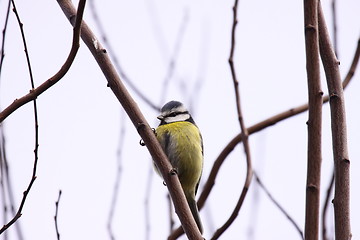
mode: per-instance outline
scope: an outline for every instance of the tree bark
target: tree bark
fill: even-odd
[[[308,129],[308,155],[306,194],[305,236],[305,239],[310,240],[317,240],[319,236],[319,220],[320,198],[320,187],[321,165],[322,156],[321,153],[321,131],[322,109],[322,97],[323,93],[321,89],[320,74],[319,51],[318,16],[318,0],[304,0],[304,18],[305,36],[306,58],[306,62],[308,89],[309,108]]]
[[[319,5],[319,33],[320,53],[324,68],[327,82],[330,99],[331,121],[333,151],[335,180],[335,193],[333,202],[334,206],[335,226],[335,235],[337,240],[350,240],[352,236],[351,234],[350,217],[350,162],[348,154],[347,139],[347,133],[345,107],[343,90],[339,68],[339,62],[336,57],[332,46],[326,25],[324,16],[320,4]]]

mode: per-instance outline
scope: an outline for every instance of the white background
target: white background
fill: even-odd
[[[113,222],[113,231],[116,239],[165,239],[169,232],[168,205],[162,180],[154,174],[149,178],[152,167],[151,159],[146,148],[138,144],[140,138],[128,118],[122,116],[121,106],[109,88],[103,74],[85,45],[83,41],[72,67],[62,80],[38,98],[39,128],[39,159],[37,177],[23,210],[23,215],[19,221],[26,239],[56,239],[53,216],[59,189],[63,191],[59,207],[58,221],[61,239],[110,239],[106,227],[119,161],[122,168]],[[240,129],[237,121],[233,86],[228,61],[230,46],[233,1],[94,1],[95,6],[114,51],[124,70],[132,81],[151,101],[160,106],[169,100],[180,100],[190,108],[203,135],[205,151],[204,183],[217,156]],[[307,95],[303,17],[303,1],[273,1],[239,1],[235,62],[240,88],[242,106],[246,125],[250,126],[273,115],[307,102]],[[269,190],[303,230],[304,225],[307,146],[306,112],[282,122],[250,137],[250,145],[254,167]],[[24,26],[36,87],[55,74],[64,62],[71,47],[72,29],[56,1],[27,1],[17,0],[16,4]],[[300,239],[295,229],[253,181],[239,216],[221,239]],[[32,103],[28,103],[3,121],[8,161],[17,205],[20,201],[31,177],[34,157],[34,125]],[[240,144],[230,155],[222,166],[214,188],[201,214],[207,240],[228,219],[241,192],[246,172],[245,157]],[[0,103],[2,110],[14,100],[29,92],[30,82],[19,29],[14,15],[11,11],[5,45],[5,58],[1,76]],[[360,168],[359,93],[359,76],[355,75],[345,92],[348,129],[349,152],[351,163],[351,214],[353,239],[358,239],[360,234],[360,193],[358,185]],[[346,76],[356,47],[360,26],[359,19],[360,1],[346,0],[338,3],[338,46],[341,74]],[[322,204],[332,170],[332,155],[329,104],[323,107],[323,159],[321,200]],[[157,127],[157,113],[129,89],[151,126]],[[84,19],[101,40],[88,4],[85,11]],[[175,62],[174,71],[165,95],[162,91],[172,58]],[[330,32],[332,24],[329,1],[322,2]],[[120,160],[117,154],[122,123],[126,128]],[[150,232],[146,237],[145,200],[149,200]],[[2,29],[7,1],[0,1]],[[7,239],[17,239],[14,229],[9,229]],[[322,74],[322,88],[327,93],[325,78]]]

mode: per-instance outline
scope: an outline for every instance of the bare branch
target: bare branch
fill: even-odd
[[[5,140],[3,131],[3,127],[4,126],[0,125],[1,136],[0,143],[0,186],[1,194],[0,194],[2,202],[3,217],[3,221],[5,224],[8,220],[7,221],[8,209],[8,204],[6,186],[6,180],[7,174],[8,172],[6,167],[7,161],[5,151],[5,147],[4,140]],[[4,235],[4,240],[8,239],[6,231]]]
[[[3,207],[3,223],[7,222],[7,209],[8,211],[6,193],[5,187],[6,189],[6,182],[8,186],[8,192],[11,197],[12,195],[12,190],[11,185],[9,182],[8,168],[5,150],[5,139],[3,130],[3,126],[4,125],[0,124],[0,132],[1,130],[0,138],[1,136],[0,143],[0,180],[1,196],[3,204],[2,209]],[[3,63],[5,56],[5,42],[7,29],[10,10],[11,2],[11,0],[8,0],[8,5],[7,7],[5,20],[4,27],[2,31],[2,41],[0,59],[0,78],[1,80],[1,76]],[[12,206],[13,202],[11,200],[13,199],[10,199],[10,205]],[[7,238],[5,235],[5,239]]]
[[[125,112],[121,109],[120,125],[121,123],[120,130],[118,143],[117,152],[117,162],[116,175],[114,183],[112,196],[109,213],[108,215],[107,226],[108,233],[111,240],[115,240],[115,237],[113,231],[113,218],[115,213],[118,197],[120,186],[120,181],[122,174],[123,169],[122,164],[123,157],[122,152],[124,146],[126,133],[126,129]]]
[[[333,25],[332,23],[333,29],[333,36],[334,48],[335,54],[338,58],[339,57],[338,52],[338,40],[337,35],[338,37],[337,30],[337,2],[336,0],[332,0],[331,3],[332,11],[332,15]]]
[[[232,139],[222,151],[219,155],[215,161],[211,170],[208,178],[204,186],[198,201],[198,206],[200,210],[204,205],[206,200],[210,194],[215,182],[215,180],[222,164],[226,158],[232,151],[236,147],[238,143],[242,141],[241,134],[238,134]],[[302,113],[308,110],[308,104],[303,104],[280,113],[266,119],[248,128],[248,131],[250,135],[258,132],[277,123],[301,113]],[[358,39],[358,42],[351,66],[343,82],[343,88],[346,88],[354,75],[359,61],[360,55],[360,39]],[[323,103],[327,103],[329,100],[329,96],[327,95],[323,97]]]
[[[174,220],[173,213],[173,209],[170,196],[168,195],[170,194],[165,195],[167,196],[167,200],[169,213],[169,220],[170,222],[169,227],[169,231],[171,234],[174,228],[175,221]]]
[[[275,200],[275,199],[271,194],[269,191],[264,185],[257,174],[254,171],[254,176],[256,181],[258,184],[265,192],[269,198],[275,205],[287,218],[296,229],[300,235],[301,239],[304,239],[303,232],[295,221],[286,211],[280,204],[279,202]]]
[[[56,206],[54,220],[56,232],[57,238],[57,240],[60,240],[60,235],[58,227],[58,212],[59,204],[62,192],[63,191],[59,190],[58,198],[56,202],[55,203],[55,208]]]
[[[330,201],[331,195],[334,185],[334,168],[333,170],[331,180],[328,186],[322,210],[322,239],[324,240],[328,240],[327,231],[326,220],[327,216],[327,212]],[[332,22],[333,34],[333,42],[335,55],[339,58],[338,44],[337,19],[337,2],[336,0],[332,0],[331,3]]]
[[[14,206],[15,202],[13,190],[13,185],[11,180],[8,161],[7,159],[5,139],[3,126],[4,125],[0,124],[0,132],[1,130],[0,139],[0,156],[0,183],[2,195],[4,212],[3,221],[5,224],[7,221],[7,214],[9,207],[10,209],[11,214],[15,215],[16,214],[16,210]],[[18,240],[22,240],[24,239],[20,223],[18,222],[14,225],[18,239]],[[8,197],[9,205],[8,207],[7,203],[7,196]],[[6,231],[5,233],[5,240],[6,238]]]
[[[29,102],[35,99],[44,92],[51,87],[61,79],[67,72],[71,66],[74,60],[76,55],[79,48],[79,34],[80,30],[79,27],[73,27],[73,37],[72,46],[69,54],[65,62],[59,71],[53,76],[36,88],[31,90],[29,93],[22,97],[14,100],[14,102],[4,109],[0,114],[0,123],[16,110],[20,107]],[[83,13],[83,9],[79,8],[79,15]],[[81,24],[80,19],[76,26]],[[73,18],[77,15],[73,15],[72,18]]]
[[[144,209],[145,220],[144,218],[145,226],[145,232],[146,240],[150,240],[150,233],[151,229],[150,220],[150,206],[149,201],[150,203],[151,186],[152,178],[154,174],[154,171],[151,162],[151,167],[149,167],[148,171],[146,187],[144,188],[146,189],[145,194],[144,205],[145,211]],[[181,227],[178,228],[182,229]]]
[[[241,137],[243,140],[244,149],[246,157],[246,161],[247,165],[245,182],[240,196],[236,205],[229,219],[225,222],[223,226],[216,231],[211,239],[218,239],[228,228],[231,225],[238,215],[241,207],[245,198],[251,182],[253,174],[249,143],[248,140],[248,130],[245,125],[241,108],[239,88],[239,83],[237,79],[234,63],[235,40],[235,36],[236,32],[235,31],[237,23],[237,14],[238,0],[235,0],[233,11],[233,24],[231,34],[231,49],[230,53],[229,62],[233,80],[236,99],[236,104],[238,119],[240,125],[241,131]]]
[[[333,189],[334,183],[334,170],[332,173],[332,176],[329,184],[327,190],[322,211],[322,239],[325,240],[329,240],[328,236],[327,235],[327,229],[326,225],[327,211],[330,201],[331,195]]]
[[[33,76],[29,53],[26,41],[25,32],[24,34],[23,24],[20,19],[14,0],[12,0],[13,10],[16,16],[20,29],[23,42],[24,50],[27,62],[30,79],[32,91],[35,87]],[[33,168],[33,178],[37,177],[36,176],[38,159],[38,150],[39,144],[38,135],[38,123],[37,104],[36,99],[34,99],[33,102],[34,115],[35,129],[35,143],[34,152],[35,158]]]
[[[124,108],[147,147],[153,159],[161,172],[174,204],[176,212],[189,239],[203,240],[187,203],[177,175],[167,158],[149,125],[135,102],[126,89],[110,60],[105,50],[84,21],[81,28],[81,37],[93,55],[104,74],[108,82],[108,85]],[[69,20],[73,25],[73,21],[70,17],[74,15],[75,10],[71,2],[67,0],[58,0],[58,3]]]
[[[26,190],[24,191],[22,200],[15,216],[6,224],[0,229],[0,235],[6,230],[20,218],[22,214],[22,210],[30,190],[36,178],[37,156],[37,144],[36,142],[35,154],[35,158],[32,177]],[[30,97],[27,97],[29,94],[20,99],[24,99],[26,100],[21,100],[20,104],[19,103],[20,100],[16,101],[7,108],[1,113],[1,121],[8,116],[14,111],[25,103],[35,99],[37,95],[36,94],[40,92],[41,93],[47,89],[41,88],[46,82],[30,92]],[[73,57],[74,58],[79,45],[79,41],[76,42],[76,39],[79,40],[79,31],[86,0],[80,0],[78,10],[78,15],[74,29],[74,38],[72,50],[76,48],[75,54],[72,51],[70,52],[74,54]],[[65,74],[68,68],[64,72],[63,67],[56,76],[62,76],[58,80]],[[68,67],[71,66],[72,60],[67,64],[70,64]],[[70,54],[68,58],[69,59],[71,54]],[[36,93],[32,95],[35,91]],[[77,47],[73,47],[76,45]],[[77,38],[76,36],[77,33]]]
[[[124,82],[126,82],[131,89],[146,103],[152,108],[157,111],[159,111],[160,107],[155,105],[149,98],[145,96],[145,95],[133,82],[128,76],[128,74],[126,73],[113,49],[111,44],[108,40],[108,38],[104,28],[97,13],[96,8],[94,4],[94,0],[89,1],[89,6],[93,16],[96,25],[99,30],[101,38],[105,46],[108,50],[107,51],[113,60],[115,66]]]
[[[330,99],[331,122],[333,151],[335,174],[335,193],[333,203],[334,203],[335,223],[335,235],[336,239],[344,239],[348,240],[352,238],[350,219],[350,160],[348,155],[346,117],[344,97],[339,68],[339,63],[333,50],[327,28],[324,16],[322,11],[321,4],[319,4],[319,31],[320,53],[324,68],[327,82]]]
[[[9,16],[11,3],[11,0],[8,0],[8,4],[6,14],[5,22],[4,27],[2,31],[2,44],[1,48],[0,63],[0,77],[1,75],[3,62],[5,57],[5,40],[7,29]]]
[[[25,54],[27,62],[29,74],[30,76],[32,91],[35,87],[34,86],[34,83],[32,71],[29,54],[28,51],[25,35],[23,28],[23,24],[20,19],[19,15],[16,8],[14,0],[10,0],[12,1],[13,8],[13,12],[15,13],[19,26],[21,33],[23,43],[24,47]]]
[[[306,190],[305,232],[305,239],[317,240],[319,236],[319,221],[320,199],[320,189],[321,167],[322,155],[321,151],[322,107],[323,100],[322,99],[323,93],[321,89],[319,54],[318,16],[318,0],[304,0],[304,21],[305,37],[306,59],[306,63],[309,106],[309,115],[307,123],[308,129],[307,177]]]

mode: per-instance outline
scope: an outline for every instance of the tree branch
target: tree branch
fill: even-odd
[[[222,164],[226,158],[232,151],[236,147],[238,143],[242,141],[241,134],[238,134],[232,139],[222,151],[219,155],[215,161],[211,170],[208,178],[204,186],[198,201],[198,206],[200,210],[204,206],[205,202],[209,195],[215,183],[215,180]],[[279,122],[304,112],[308,110],[308,104],[303,104],[280,113],[266,119],[248,128],[248,131],[250,135],[258,132]],[[346,88],[353,77],[355,73],[359,61],[360,55],[360,39],[358,39],[358,42],[351,66],[343,82],[343,88]],[[327,103],[329,100],[329,96],[327,95],[323,97],[323,103]]]
[[[107,52],[108,52],[110,56],[113,60],[115,66],[119,73],[119,74],[123,80],[134,92],[136,94],[146,103],[153,109],[159,112],[160,108],[160,107],[153,103],[133,82],[128,76],[123,67],[121,64],[121,62],[115,53],[110,42],[108,39],[106,32],[105,34],[105,29],[97,13],[95,3],[94,5],[94,0],[89,1],[89,6],[93,16],[93,19],[100,33],[100,36],[105,46],[108,50]]]
[[[135,102],[126,89],[110,60],[105,50],[87,25],[83,22],[81,29],[81,37],[85,44],[86,44],[96,60],[107,80],[109,86],[123,107],[146,145],[153,159],[161,172],[174,204],[176,213],[178,214],[180,221],[189,239],[199,240],[203,240],[187,203],[177,175],[163,151],[155,135]],[[71,24],[74,24],[72,17],[75,12],[75,10],[71,2],[67,0],[58,0],[58,3],[67,17]]]
[[[57,240],[60,240],[60,234],[58,226],[58,210],[61,196],[62,192],[63,191],[59,190],[58,198],[56,202],[55,203],[55,213],[54,218],[55,228],[56,232]]]
[[[322,211],[322,239],[325,240],[330,240],[327,235],[326,219],[328,206],[329,206],[331,195],[333,189],[334,183],[334,170],[333,170],[330,182],[327,189],[326,194]]]
[[[338,53],[338,49],[337,26],[337,2],[336,0],[332,0],[331,2],[332,14],[333,37],[334,47],[334,51],[336,56],[339,57]]]
[[[77,50],[79,46],[79,36],[80,26],[85,5],[86,0],[80,0],[78,8],[78,16],[76,20],[76,24],[74,28],[74,32],[72,50],[67,60],[63,66],[60,70],[55,76],[44,83],[37,88],[30,91],[30,93],[23,97],[18,100],[16,100],[8,107],[4,111],[0,113],[0,122],[2,121],[19,107],[32,100],[36,99],[36,97],[47,89],[55,83],[54,80],[60,80],[62,76],[64,76],[67,71],[71,65],[72,62],[75,57]],[[29,192],[36,178],[36,170],[37,160],[34,160],[33,174],[29,184],[26,190],[24,191],[22,200],[15,216],[6,224],[0,229],[0,235],[6,230],[13,224],[21,217],[23,208]]]
[[[2,31],[2,43],[1,47],[0,62],[0,77],[1,75],[3,63],[5,56],[5,40],[7,29],[9,16],[11,3],[11,0],[8,0],[8,4],[6,12],[5,22],[4,27]]]
[[[304,240],[303,232],[295,221],[286,211],[280,204],[278,201],[276,201],[269,191],[262,182],[257,174],[254,171],[254,176],[256,181],[260,187],[266,194],[269,198],[275,205],[286,217],[296,229],[298,232],[302,240],[303,238]]]
[[[30,92],[24,96],[18,99],[15,99],[12,104],[5,108],[0,114],[0,123],[16,110],[25,104],[35,99],[44,92],[51,87],[61,79],[67,72],[71,66],[74,60],[76,55],[79,48],[79,35],[80,29],[77,27],[73,27],[73,37],[72,46],[68,57],[63,65],[57,73],[35,89],[30,90]],[[75,23],[75,15],[72,16]],[[84,11],[79,8],[79,15],[80,11]],[[78,25],[82,24],[79,21]]]
[[[350,240],[352,236],[350,222],[350,160],[348,155],[346,117],[344,97],[339,68],[339,63],[333,50],[325,21],[320,2],[319,4],[319,31],[320,53],[324,68],[327,82],[330,99],[331,120],[332,136],[333,152],[335,172],[335,193],[333,203],[334,203],[335,223],[335,235],[336,239],[343,239]]]
[[[322,97],[323,93],[321,89],[319,55],[319,51],[318,16],[318,0],[304,0],[304,21],[305,37],[306,59],[306,63],[309,106],[309,118],[307,122],[308,130],[307,176],[306,191],[305,232],[305,239],[316,240],[319,236],[319,221],[320,197],[321,159],[322,161],[321,146],[322,102],[323,104]]]
[[[230,52],[229,63],[232,75],[234,86],[236,101],[236,105],[239,123],[241,131],[241,137],[243,140],[244,150],[246,157],[246,161],[247,165],[245,182],[240,196],[236,205],[229,219],[225,222],[223,226],[216,231],[211,239],[218,239],[228,228],[234,221],[238,215],[242,205],[245,198],[251,182],[253,174],[251,157],[249,144],[248,139],[248,134],[249,136],[248,130],[245,126],[241,106],[240,100],[239,85],[236,74],[234,63],[234,56],[236,35],[236,31],[235,31],[238,20],[237,19],[237,14],[238,0],[235,0],[233,11],[233,22],[231,34],[231,48]]]

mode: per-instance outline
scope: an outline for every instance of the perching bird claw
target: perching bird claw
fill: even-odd
[[[139,143],[141,146],[145,146],[146,145],[143,140],[144,139],[140,139]]]

